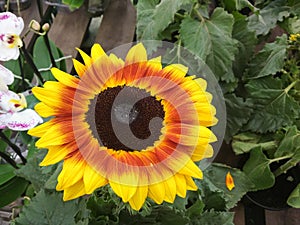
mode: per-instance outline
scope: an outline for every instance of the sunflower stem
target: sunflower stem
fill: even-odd
[[[15,153],[19,156],[22,161],[23,164],[26,164],[27,161],[25,157],[23,156],[19,147],[10,141],[10,139],[6,137],[6,136],[2,131],[1,129],[0,134],[0,138],[13,149]]]
[[[3,159],[12,166],[17,169],[18,169],[18,167],[16,163],[9,155],[4,152],[1,152],[0,150],[0,157]]]

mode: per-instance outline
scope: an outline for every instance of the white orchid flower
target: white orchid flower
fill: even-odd
[[[42,118],[32,109],[25,109],[27,105],[24,95],[20,94],[19,95],[11,91],[0,91],[0,129],[8,128],[12,130],[21,131],[29,130],[34,127],[38,124],[43,122]]]
[[[11,71],[4,67],[5,66],[0,65],[0,91],[8,91],[8,86],[6,85],[9,85],[13,83],[14,79],[14,75]]]
[[[24,27],[24,23],[23,19],[10,12],[3,12],[1,13],[0,14],[0,60],[3,61],[7,61],[12,59],[16,59],[19,57],[20,51],[19,53],[19,49],[23,44],[20,35]]]

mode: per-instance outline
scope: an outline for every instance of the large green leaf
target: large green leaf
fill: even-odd
[[[291,206],[295,208],[300,208],[300,184],[298,184],[296,188],[293,191],[288,198],[287,203]]]
[[[293,155],[298,149],[300,145],[300,131],[298,131],[296,126],[293,126],[288,128],[284,138],[283,139],[280,143],[280,144],[274,155],[277,159],[277,157],[281,157],[289,155]]]
[[[282,35],[281,37],[277,38],[275,42],[271,43],[267,43],[261,51],[256,55],[254,57],[251,61],[249,65],[249,69],[247,73],[247,78],[255,79],[258,78],[267,76],[272,75],[279,71],[283,68],[285,62],[283,61],[286,59],[287,55],[286,50],[288,46],[287,39],[286,35]]]
[[[193,225],[234,225],[233,221],[234,217],[234,213],[232,212],[221,212],[211,211],[207,211],[200,215],[198,219],[192,220],[190,224]]]
[[[243,125],[247,123],[250,117],[252,111],[250,107],[252,105],[248,102],[245,102],[242,98],[238,97],[233,93],[234,94],[228,94],[224,96],[225,98],[227,117],[227,127],[225,135],[225,140],[228,141],[241,129]]]
[[[35,190],[38,191],[43,188],[45,184],[52,175],[56,169],[57,165],[53,165],[45,167],[40,167],[39,164],[41,162],[45,155],[45,151],[39,150],[39,152],[30,158],[26,164],[16,171],[17,175],[23,177],[31,182]]]
[[[233,65],[233,69],[236,77],[241,77],[243,74],[245,69],[248,65],[248,61],[253,55],[256,43],[257,43],[257,39],[255,35],[255,32],[248,29],[248,24],[246,20],[247,17],[237,12],[233,13],[235,20],[232,35],[233,33],[233,38],[237,40],[238,42],[238,52],[235,57],[235,59]]]
[[[223,3],[225,8],[230,11],[237,11],[242,10],[242,9],[247,7],[251,9],[253,12],[255,9],[255,8],[250,1],[246,0],[222,0]]]
[[[217,210],[222,210],[229,209],[233,208],[236,204],[253,186],[252,182],[248,178],[245,173],[239,170],[222,164],[215,163],[204,170],[204,179],[200,181],[197,181],[197,186],[198,184],[201,191],[203,186],[210,190],[205,190],[204,197],[203,201],[207,201],[207,194],[214,193],[212,196],[215,194],[222,193],[222,196],[225,202],[225,208]],[[226,186],[225,180],[227,172],[230,172],[234,180],[235,186],[234,190],[229,191]]]
[[[273,173],[271,172],[270,167],[270,161],[265,155],[262,151],[262,149],[260,146],[251,150],[250,154],[250,158],[248,159],[243,168],[243,170],[248,176],[252,182],[255,186],[252,190],[252,191],[270,188],[274,185],[275,181],[275,177]]]
[[[232,63],[234,59],[234,56],[237,51],[237,42],[231,36],[234,20],[233,16],[225,11],[221,8],[216,8],[213,13],[210,19],[204,19],[204,18],[200,21],[194,19],[190,17],[187,17],[182,21],[180,31],[180,37],[185,47],[197,55],[205,61],[217,77],[218,79],[228,81],[226,82],[231,82],[235,79],[232,70]]]
[[[246,153],[250,152],[253,148],[260,147],[264,150],[273,150],[277,148],[278,144],[276,140],[266,140],[262,141],[261,138],[261,136],[256,134],[247,132],[248,133],[238,133],[240,134],[234,136],[233,138],[232,145],[233,150],[237,155]]]
[[[75,217],[84,208],[85,202],[83,199],[79,199],[68,201],[63,201],[63,197],[61,192],[49,192],[42,189],[32,200],[29,204],[24,207],[21,214],[15,221],[15,225],[28,225],[26,224],[35,225],[76,225],[77,222]]]
[[[180,9],[183,4],[190,2],[187,0],[160,0],[162,1],[156,0],[140,0],[137,4],[137,40],[156,40],[161,32],[173,21],[175,13]]]
[[[0,186],[5,183],[9,180],[13,178],[14,176],[15,178],[15,168],[8,164],[0,164]]]
[[[36,41],[33,50],[33,60],[38,69],[42,69],[41,74],[45,80],[55,80],[55,79],[50,71],[51,66],[51,62],[50,55],[43,36],[40,36]],[[54,43],[50,40],[49,39],[50,44],[50,48],[54,59],[59,59],[61,56],[60,52]],[[55,64],[57,65],[56,66],[61,69],[63,67],[64,63],[65,62],[59,62]]]
[[[14,201],[24,193],[29,182],[24,179],[16,176],[9,180],[5,183],[0,186],[0,208],[1,208],[9,204]]]
[[[247,128],[255,132],[262,132],[275,131],[281,127],[293,124],[298,117],[299,117],[300,107],[298,103],[295,100],[289,93],[290,90],[294,84],[290,84],[288,87],[284,87],[281,80],[276,78],[270,77],[265,77],[259,79],[251,80],[246,86],[249,93],[249,97],[255,103],[253,106],[254,111],[247,125]]]
[[[268,34],[270,30],[276,26],[278,20],[279,21],[283,21],[284,18],[289,16],[290,14],[290,7],[286,5],[286,0],[277,0],[273,1],[261,10],[254,13],[249,17],[249,28],[254,31],[255,31],[257,35],[264,35]]]

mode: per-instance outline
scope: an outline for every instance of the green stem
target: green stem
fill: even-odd
[[[37,0],[37,4],[40,18],[41,20],[43,17],[43,3],[42,5],[41,0]]]
[[[53,55],[51,49],[50,43],[47,32],[43,37],[44,37],[44,39],[46,46],[48,50],[49,56],[50,54],[50,59],[53,67],[56,67],[56,63]]]
[[[8,13],[9,10],[10,0],[7,0],[6,5],[6,10]]]
[[[284,89],[284,90],[287,94],[297,83],[298,81],[299,83],[299,80],[295,80],[297,81],[292,82],[289,86]]]
[[[15,168],[18,169],[18,167],[16,163],[9,155],[4,152],[1,152],[0,150],[0,157],[2,158],[8,163]]]
[[[175,13],[175,16],[181,19],[184,19],[185,17],[185,16],[179,13]]]
[[[21,57],[18,58],[18,59],[20,71],[21,72],[22,84],[22,92],[25,91],[25,78],[22,62]]]
[[[30,55],[27,51],[25,47],[25,46],[24,42],[23,45],[21,49],[24,54],[24,57],[28,64],[30,65],[34,72],[37,76],[39,80],[42,84],[45,82],[43,78],[38,70],[38,69],[32,59]]]
[[[19,147],[10,141],[10,139],[6,137],[6,136],[2,131],[1,129],[0,131],[0,138],[11,147],[14,151],[20,158],[21,159],[23,164],[25,164],[27,162],[26,158],[23,157],[25,156],[23,156]]]
[[[199,11],[198,12],[196,5],[197,7],[197,3],[193,9],[193,11],[197,17],[201,22],[204,22],[206,20],[204,18]]]
[[[282,160],[290,158],[294,155],[293,154],[289,154],[291,155],[288,155],[276,158],[272,159],[269,160],[269,164]]]
[[[281,166],[273,172],[275,176],[276,177],[277,177],[284,173],[295,166],[297,163],[298,162],[293,159],[292,159],[290,160]]]

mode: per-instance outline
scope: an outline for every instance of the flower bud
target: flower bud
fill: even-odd
[[[40,26],[39,22],[38,22],[35,20],[31,20],[30,25],[29,23],[29,28],[35,31],[40,31],[41,26]]]
[[[45,23],[42,27],[42,30],[46,32],[49,31],[50,27],[49,23]]]

